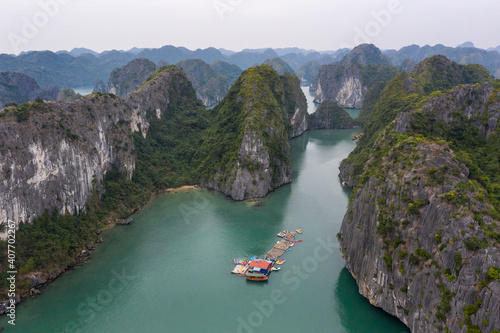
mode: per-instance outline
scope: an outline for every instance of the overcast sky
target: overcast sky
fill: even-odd
[[[99,51],[114,49],[129,49],[133,47],[160,47],[164,45],[184,46],[190,49],[205,48],[210,46],[238,51],[244,48],[281,47],[297,47],[320,50],[335,50],[365,42],[370,42],[384,49],[393,48],[397,49],[410,44],[428,45],[443,44],[452,47],[469,40],[482,48],[500,45],[500,1],[495,0],[252,0],[17,0],[0,0],[0,53],[16,53],[29,50],[70,50],[75,47],[84,47]]]

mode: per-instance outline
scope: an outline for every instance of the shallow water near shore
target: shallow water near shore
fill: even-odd
[[[263,206],[242,202],[232,202],[220,194],[201,189],[179,190],[160,195],[134,217],[132,225],[116,227],[104,234],[104,243],[99,245],[89,263],[63,275],[44,289],[44,294],[36,299],[23,301],[17,308],[16,328],[8,325],[6,316],[0,322],[7,332],[283,332],[410,332],[401,322],[373,306],[360,295],[355,281],[345,267],[336,238],[348,201],[349,192],[341,187],[338,180],[338,165],[356,145],[352,139],[359,130],[342,130],[312,131],[292,140],[293,183],[282,187],[261,200]],[[280,239],[275,235],[282,230],[294,230],[299,228],[304,232],[296,238],[304,240],[283,255],[282,271],[272,273],[268,282],[247,282],[245,278],[229,274],[234,267],[231,259],[256,255],[263,256]]]

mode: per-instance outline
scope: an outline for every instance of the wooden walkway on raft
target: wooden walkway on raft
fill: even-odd
[[[295,232],[283,231],[283,233],[282,240],[277,242],[275,246],[269,251],[267,253],[265,256],[266,261],[271,259],[276,260],[285,253],[285,251],[289,249],[294,243],[296,234]]]

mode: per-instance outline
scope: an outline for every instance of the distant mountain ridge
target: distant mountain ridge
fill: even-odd
[[[295,72],[302,66],[310,62],[317,62],[322,65],[340,61],[351,50],[343,49],[335,51],[317,51],[298,48],[284,48],[246,49],[238,52],[210,47],[205,49],[190,50],[184,47],[176,47],[169,44],[160,48],[133,48],[127,51],[110,50],[99,53],[85,48],[76,48],[69,51],[36,51],[22,52],[19,56],[4,54],[0,54],[0,71],[14,71],[24,73],[34,78],[40,85],[53,84],[64,87],[72,87],[91,86],[98,80],[107,81],[111,72],[114,68],[121,67],[135,58],[146,58],[157,64],[161,61],[171,64],[184,60],[198,58],[209,64],[217,60],[225,61],[239,67],[243,70],[252,66],[260,64],[267,59],[280,57],[289,64]],[[495,77],[500,78],[500,47],[492,48],[485,50],[473,47],[468,43],[464,43],[457,48],[449,47],[440,44],[433,46],[426,46],[410,45],[398,50],[386,50],[382,53],[390,58],[395,66],[400,66],[407,58],[417,63],[427,57],[442,54],[461,64],[476,63],[485,66]]]

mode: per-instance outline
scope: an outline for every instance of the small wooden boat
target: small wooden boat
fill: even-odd
[[[249,281],[266,281],[270,278],[268,276],[264,274],[254,273],[247,273],[246,276],[246,280]]]
[[[277,271],[281,270],[281,267],[274,267],[273,266],[272,271]]]
[[[297,229],[296,231],[298,234],[302,234],[302,230],[301,229]]]

